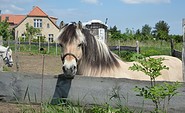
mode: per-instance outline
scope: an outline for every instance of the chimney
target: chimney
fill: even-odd
[[[32,9],[33,9],[37,6],[33,6]]]

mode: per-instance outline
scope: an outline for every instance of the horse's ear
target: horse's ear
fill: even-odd
[[[77,27],[80,29],[82,29],[82,23],[83,22],[79,21]]]
[[[64,21],[61,21],[60,24],[59,29],[63,29],[62,28],[64,25]]]

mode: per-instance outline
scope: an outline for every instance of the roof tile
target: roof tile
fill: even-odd
[[[35,6],[32,11],[27,15],[30,16],[49,16],[44,12],[37,6]]]

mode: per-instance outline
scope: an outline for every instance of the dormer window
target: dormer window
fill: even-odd
[[[42,19],[34,19],[34,27],[37,28],[42,28]]]

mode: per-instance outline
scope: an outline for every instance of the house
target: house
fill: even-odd
[[[83,23],[84,26],[89,29],[92,34],[98,39],[101,41],[102,41],[106,43],[107,41],[107,30],[108,26],[101,21],[99,20],[93,20]]]
[[[57,20],[57,18],[49,16],[37,6],[34,6],[32,10],[26,15],[20,15],[6,14],[2,14],[0,15],[1,21],[5,20],[10,24],[10,28],[13,29],[14,33],[14,36],[23,37],[23,38],[25,37],[26,25],[27,23],[32,26],[36,28],[37,28],[41,29],[41,33],[37,34],[37,38],[38,36],[42,36],[46,37],[46,41],[48,41],[53,42],[57,36],[59,32],[59,28],[56,24]]]

